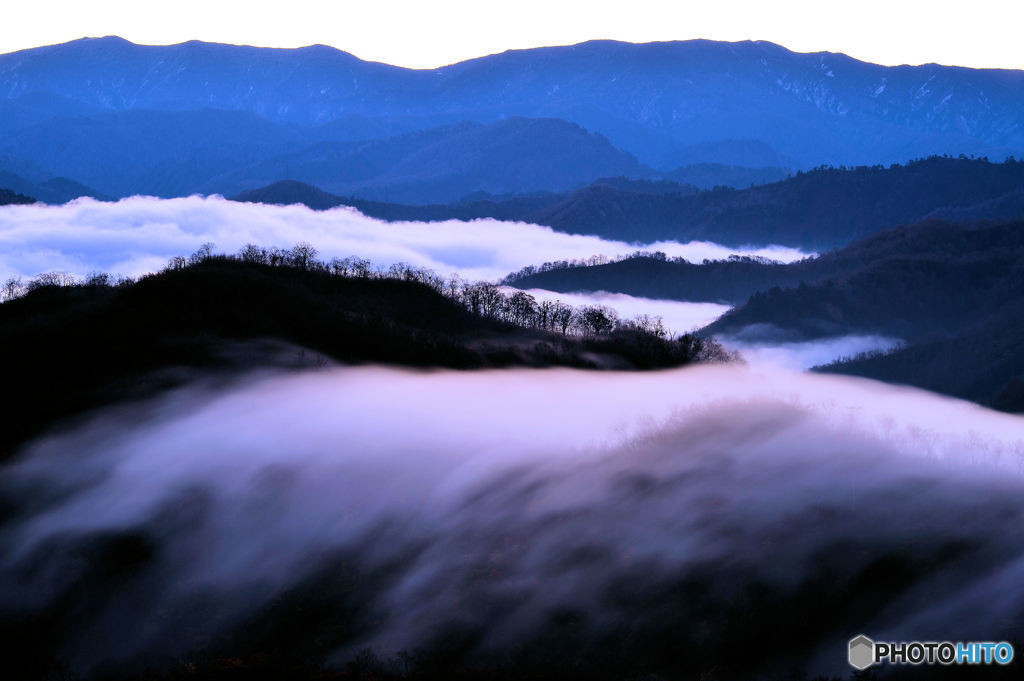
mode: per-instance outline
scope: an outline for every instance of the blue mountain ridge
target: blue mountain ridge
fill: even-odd
[[[934,154],[968,154],[999,159],[1024,152],[1024,71],[974,69],[936,65],[884,67],[832,53],[800,54],[768,42],[725,43],[702,40],[640,44],[596,40],[571,46],[509,51],[435,69],[415,70],[366,61],[323,44],[292,50],[191,42],[167,46],[145,46],[106,36],[0,55],[0,160],[0,169],[24,175],[18,164],[43,169],[45,176],[67,176],[115,197],[139,192],[170,196],[199,192],[233,193],[291,177],[343,193],[410,202],[450,201],[461,193],[559,191],[608,175],[650,177],[696,163],[803,169],[823,164],[852,165],[899,162]],[[409,145],[407,135],[481,124],[475,140],[459,134],[424,156],[418,148],[399,160],[386,154]],[[382,157],[371,157],[365,145],[358,161],[381,172],[360,177],[351,145],[375,140]],[[555,164],[521,150],[579,149]],[[302,175],[303,158],[317,160],[318,172]],[[582,140],[578,125],[593,136]]]
[[[1024,72],[1005,70],[984,70],[935,65],[884,67],[832,53],[800,54],[768,42],[725,43],[701,40],[640,44],[596,40],[572,46],[509,51],[430,70],[413,70],[360,60],[345,52],[321,45],[295,49],[278,49],[191,42],[168,46],[142,46],[109,36],[0,55],[0,95],[9,102],[50,94],[55,112],[66,113],[90,106],[106,110],[149,109],[178,111],[205,108],[248,111],[277,122],[320,124],[351,114],[388,122],[407,131],[463,120],[490,122],[506,116],[563,118],[606,136],[612,143],[651,165],[671,167],[674,150],[721,140],[757,140],[800,165],[888,162],[935,153],[1004,153],[1024,149]]]

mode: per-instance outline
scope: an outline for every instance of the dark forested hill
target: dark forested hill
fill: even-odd
[[[940,207],[962,209],[992,200],[1024,186],[1024,162],[1011,161],[995,164],[980,160],[934,157],[894,167],[828,168],[801,173],[786,180],[747,189],[703,192],[690,196],[666,195],[638,200],[619,191],[601,188],[574,194],[530,218],[566,232],[587,233],[627,240],[649,242],[668,238],[684,241],[698,238],[734,246],[749,244],[782,244],[820,250],[838,247],[879,230],[921,219]]]
[[[241,193],[230,198],[237,201],[252,203],[261,203],[269,205],[304,205],[315,210],[326,210],[343,205],[350,205],[358,207],[355,202],[349,201],[309,184],[294,180],[282,180],[266,186]]]
[[[914,344],[886,353],[873,353],[834,363],[818,369],[824,372],[860,376],[900,384],[906,384],[979,402],[995,408],[1018,413],[1024,412],[1024,302],[1018,297],[1003,302],[1000,310],[980,323],[966,324],[964,329],[953,334]]]
[[[391,221],[433,221],[454,219],[467,220],[489,217],[506,220],[519,220],[559,201],[562,194],[543,194],[502,199],[498,200],[486,199],[470,200],[448,204],[412,205],[371,201],[354,197],[341,197],[322,190],[312,185],[293,180],[284,180],[256,189],[242,193],[230,198],[237,201],[275,205],[301,204],[316,210],[323,210],[339,206],[352,206],[368,216]]]
[[[114,287],[105,281],[70,286],[34,285],[26,295],[0,304],[0,367],[6,389],[0,393],[0,409],[7,425],[0,434],[0,460],[12,445],[62,417],[117,400],[141,397],[199,377],[223,376],[251,368],[310,366],[336,361],[464,368],[515,366],[553,366],[643,368],[680,365],[701,358],[705,341],[691,338],[682,344],[629,327],[583,337],[512,325],[496,317],[477,314],[426,285],[414,280],[359,276],[341,276],[289,266],[270,266],[215,257]]]
[[[654,298],[723,302],[739,305],[706,329],[712,333],[736,334],[746,328],[771,326],[796,339],[858,333],[888,334],[910,340],[953,332],[997,314],[1008,301],[1024,298],[1024,222],[973,225],[929,220],[884,231],[819,257],[786,265],[741,258],[698,264],[658,257],[637,257],[597,266],[562,266],[510,278],[511,285],[521,288],[541,288],[564,292],[601,290]]]
[[[781,287],[759,292],[707,328],[707,332],[734,334],[752,326],[770,325],[802,339],[858,332],[896,336],[912,341],[953,334],[1003,314],[1008,302],[1024,299],[1024,222],[977,226],[931,221],[885,231],[818,260],[787,266],[800,275],[800,283],[794,287],[792,278]]]
[[[568,263],[552,263],[553,267],[530,274],[520,273],[507,278],[510,285],[525,289],[537,288],[560,292],[605,291],[657,299],[671,299],[695,302],[714,302],[738,305],[757,292],[777,286],[800,283],[801,279],[819,275],[811,270],[816,268],[766,263],[749,259],[738,259],[710,262],[703,264],[667,259],[662,256],[646,257],[632,257],[606,264],[573,266]],[[822,272],[834,272],[837,268],[821,268]]]
[[[862,357],[825,368],[830,371],[913,385],[1013,411],[1024,410],[1024,221],[972,227],[931,221],[882,233],[834,254],[835,262],[862,263],[835,276],[785,289],[775,288],[755,294],[749,300],[705,329],[705,333],[799,339],[855,333],[873,333],[903,338],[909,345],[888,354]]]
[[[928,218],[947,220],[960,221],[1004,220],[1024,217],[1024,186],[994,198],[972,205],[959,207],[945,206],[929,213]]]
[[[35,199],[5,188],[0,188],[0,205],[29,204],[35,203]]]

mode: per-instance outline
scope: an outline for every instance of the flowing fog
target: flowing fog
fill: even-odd
[[[317,212],[300,205],[276,206],[232,202],[219,197],[191,197],[165,200],[148,197],[133,197],[110,204],[83,198],[62,206],[0,206],[0,279],[15,275],[30,277],[44,271],[61,270],[80,276],[95,270],[130,276],[161,270],[171,256],[189,254],[205,242],[213,242],[220,251],[233,253],[249,242],[268,247],[289,248],[297,242],[307,241],[320,250],[322,258],[358,256],[384,266],[400,261],[431,268],[441,274],[456,272],[471,280],[496,280],[525,266],[555,260],[585,259],[597,254],[612,257],[638,250],[639,245],[586,236],[564,234],[541,226],[492,220],[390,223],[366,217],[350,207]],[[660,242],[642,247],[695,261],[726,258],[731,254],[761,255],[789,262],[808,255],[792,248],[731,249],[705,242]]]
[[[905,345],[901,339],[872,335],[858,335],[854,334],[809,341],[789,342],[756,342],[740,340],[733,337],[723,336],[718,338],[728,349],[738,351],[744,360],[754,364],[772,366],[786,369],[799,370],[824,365],[843,358],[851,358],[863,353],[887,351]]]
[[[0,611],[15,622],[45,622],[35,629],[6,625],[8,643],[39,629],[74,670],[105,662],[157,664],[195,649],[238,646],[268,630],[342,663],[364,645],[381,652],[442,650],[469,666],[517,659],[628,665],[631,672],[674,670],[688,679],[714,667],[735,678],[792,669],[846,673],[845,643],[851,636],[1000,639],[1024,609],[1024,420],[959,401],[856,379],[738,366],[717,366],[648,373],[519,370],[470,373],[341,368],[288,376],[260,375],[228,388],[194,387],[144,405],[101,414],[92,423],[36,443],[0,475],[8,519],[0,534]]]
[[[612,308],[623,318],[630,318],[645,314],[661,317],[665,327],[675,335],[692,331],[710,324],[731,308],[727,305],[702,302],[700,303],[637,297],[621,293],[612,293],[603,291],[563,293],[541,289],[529,289],[525,291],[539,301],[561,301],[566,304],[576,306],[602,305]],[[512,294],[519,290],[509,287],[502,287],[503,293]]]

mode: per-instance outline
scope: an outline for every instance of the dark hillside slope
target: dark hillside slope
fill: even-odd
[[[1024,186],[997,197],[972,205],[961,207],[945,207],[937,209],[928,215],[929,218],[958,221],[1006,220],[1024,218]]]
[[[899,384],[906,384],[978,402],[1005,411],[1024,414],[1024,299],[1018,298],[1007,303],[1001,313],[952,336],[916,344],[887,353],[871,353],[818,368],[823,372],[858,376]]]
[[[340,206],[350,206],[371,217],[391,221],[437,221],[454,219],[469,220],[480,218],[492,218],[504,220],[521,220],[523,215],[528,215],[557,202],[561,194],[541,194],[530,196],[520,196],[500,200],[482,199],[446,204],[415,205],[379,202],[353,197],[341,197],[322,190],[312,185],[294,180],[282,180],[260,188],[241,193],[230,198],[235,201],[276,205],[300,204],[316,210],[324,210]]]
[[[876,275],[879,288],[886,278],[898,277],[903,263],[913,269],[925,262],[934,263],[936,277],[950,280],[949,286],[958,291],[975,280],[971,278],[960,280],[955,270],[969,262],[979,262],[980,277],[996,277],[1012,272],[1016,257],[1023,256],[1021,245],[1024,234],[1017,226],[1020,222],[967,224],[931,220],[885,230],[820,256],[786,265],[743,258],[697,264],[652,254],[594,266],[553,263],[511,275],[507,282],[518,288],[540,288],[562,292],[603,290],[645,297],[673,299],[695,302],[708,301],[739,305],[756,293],[768,291],[773,300],[778,296],[794,296],[796,287],[861,279],[867,287]],[[755,313],[737,310],[720,320],[721,325],[762,323],[768,312]],[[913,288],[896,294],[914,296],[921,292]],[[885,310],[879,307],[876,315],[880,320],[886,317]],[[794,319],[814,316],[794,311]],[[740,323],[748,315],[757,321]],[[950,305],[956,306],[958,297],[954,295]],[[764,305],[766,300],[760,297],[756,305]],[[869,295],[867,307],[874,303]],[[779,312],[789,304],[780,304]],[[947,265],[950,272],[941,274]]]
[[[815,261],[789,266],[795,271],[819,272],[817,277],[805,277],[799,285],[761,291],[705,329],[710,333],[736,334],[750,327],[771,326],[795,338],[814,338],[852,333],[879,333],[914,341],[955,333],[1003,314],[1008,302],[1024,299],[1024,223],[1016,222],[972,227],[960,224],[930,221],[888,230]]]
[[[314,210],[325,210],[344,205],[349,205],[359,208],[356,204],[321,189],[313,185],[295,180],[280,180],[269,185],[244,192],[230,198],[235,201],[251,203],[260,203],[270,205],[304,205]]]
[[[35,203],[35,199],[32,198],[6,188],[0,188],[0,205],[30,204]]]
[[[739,259],[698,264],[652,256],[648,257],[633,257],[603,265],[558,267],[524,276],[514,275],[506,280],[510,286],[525,289],[537,288],[560,292],[605,291],[657,299],[670,299],[694,302],[716,302],[735,305],[740,304],[756,292],[778,286],[798,283],[804,278],[816,275],[809,266],[803,268]]]
[[[788,265],[768,264],[743,259],[699,265],[653,257],[637,257],[600,266],[557,268],[512,280],[514,287],[559,290],[609,290],[649,297],[732,302],[738,305],[700,333],[768,343],[811,340],[854,334],[873,334],[901,338],[908,346],[884,355],[876,354],[830,365],[822,370],[917,386],[1013,411],[1024,410],[1024,221],[970,225],[932,220],[887,230],[820,257]]]
[[[967,208],[1024,187],[1024,162],[1012,161],[996,164],[981,160],[934,157],[894,167],[828,168],[801,173],[782,181],[746,189],[703,192],[690,196],[663,195],[642,200],[608,189],[595,189],[586,194],[574,193],[562,202],[531,216],[531,220],[567,232],[592,234],[629,241],[648,242],[659,240],[707,240],[731,246],[780,244],[814,250],[835,248],[885,228],[919,220],[940,207]]]
[[[704,329],[702,333],[793,340],[861,333],[895,336],[908,341],[908,346],[885,354],[876,353],[833,364],[821,370],[917,386],[1011,411],[1024,411],[1024,222],[1017,222],[971,227],[951,223],[928,222],[884,232],[834,254],[862,265],[826,280],[785,289],[775,288],[757,294]]]

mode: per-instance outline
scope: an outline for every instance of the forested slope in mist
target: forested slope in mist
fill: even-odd
[[[882,232],[824,257],[787,266],[770,266],[781,272],[792,269],[787,282],[757,293],[708,327],[707,332],[733,334],[755,325],[769,325],[796,338],[816,338],[856,332],[896,336],[913,341],[944,334],[956,333],[1005,313],[1009,302],[1024,298],[1024,221],[975,226],[936,221],[927,221]]]
[[[691,336],[671,339],[658,327],[616,318],[612,311],[597,307],[585,309],[537,304],[530,296],[506,297],[492,284],[469,284],[447,296],[440,291],[451,284],[433,275],[409,269],[376,276],[361,259],[344,275],[334,274],[312,261],[297,265],[275,261],[275,266],[208,255],[188,265],[182,257],[166,272],[119,284],[101,275],[85,283],[66,282],[52,272],[30,283],[28,293],[0,305],[0,363],[7,388],[0,396],[0,408],[10,423],[0,439],[0,452],[60,418],[105,403],[146,396],[197,378],[224,377],[248,369],[317,367],[332,363],[377,363],[464,369],[521,366],[560,366],[631,369],[676,366],[705,359],[727,359],[715,343]]]

